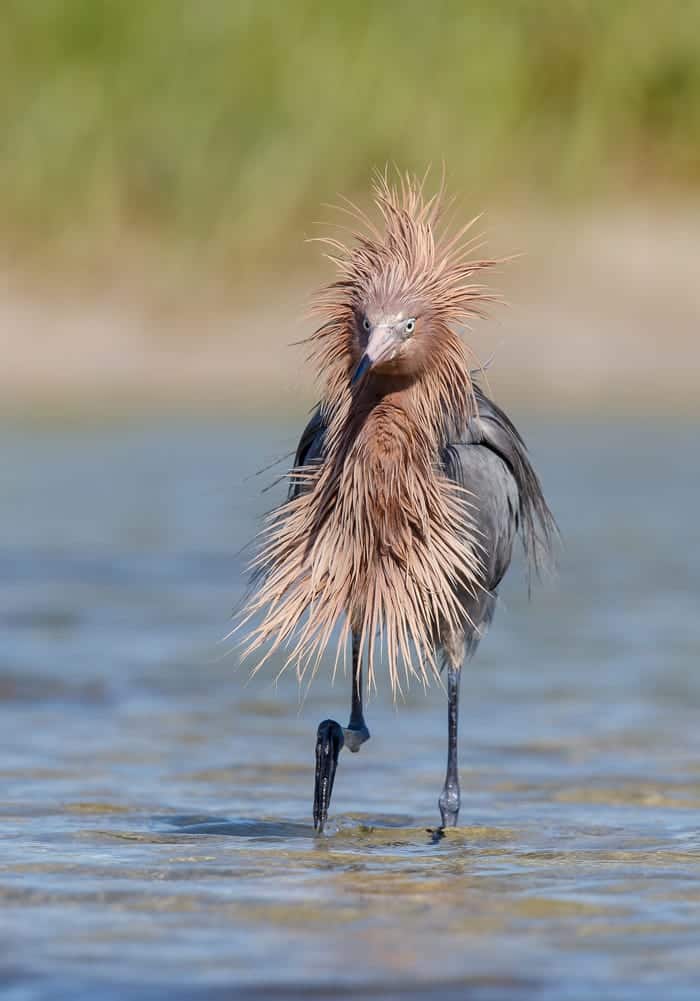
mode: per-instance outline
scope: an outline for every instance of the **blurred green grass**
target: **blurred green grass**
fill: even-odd
[[[562,199],[657,188],[696,189],[700,184],[700,3],[681,0],[665,5],[639,0],[494,0],[490,3],[437,2],[272,3],[214,0],[4,0],[0,36],[0,204],[5,238],[50,247],[77,235],[90,245],[132,231],[162,241],[207,243],[241,264],[273,259],[321,214],[318,203],[365,190],[371,168],[390,161],[422,173],[427,163],[447,162],[451,185],[480,199],[495,194],[541,194]]]

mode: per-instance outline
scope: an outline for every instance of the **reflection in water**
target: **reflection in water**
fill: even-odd
[[[341,755],[328,835],[315,838],[310,819],[315,726],[321,718],[346,714],[349,682],[322,679],[301,699],[292,678],[248,677],[218,640],[243,586],[244,544],[263,506],[253,473],[260,460],[289,450],[288,431],[196,425],[91,431],[5,431],[2,439],[0,581],[0,737],[2,744],[0,907],[5,984],[19,996],[215,997],[233,983],[256,997],[331,997],[416,997],[503,998],[694,997],[700,966],[697,946],[700,893],[699,649],[700,535],[692,537],[700,478],[700,448],[694,428],[595,425],[529,434],[565,539],[559,576],[527,603],[524,573],[509,582],[491,634],[465,676],[461,742],[464,825],[433,844],[445,749],[444,694],[415,689],[396,710],[384,690],[369,701],[371,740],[358,755]]]

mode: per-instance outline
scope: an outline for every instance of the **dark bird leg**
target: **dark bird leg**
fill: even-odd
[[[362,693],[363,681],[363,671],[360,653],[360,640],[359,635],[353,632],[352,639],[352,683],[351,712],[348,726],[344,732],[345,744],[351,752],[356,753],[362,744],[370,738],[370,733],[366,725],[363,714],[363,697]]]
[[[442,827],[456,826],[460,807],[460,791],[458,769],[458,716],[459,688],[461,668],[449,665],[448,670],[448,747],[447,766],[445,782],[439,800],[439,805],[442,821]]]
[[[322,832],[326,821],[332,793],[338,758],[341,749],[345,746],[353,753],[357,752],[370,735],[364,719],[362,707],[362,666],[359,647],[359,636],[353,632],[352,639],[352,695],[350,719],[347,728],[343,728],[336,721],[328,719],[321,722],[318,727],[316,746],[316,761],[313,816],[315,830]]]

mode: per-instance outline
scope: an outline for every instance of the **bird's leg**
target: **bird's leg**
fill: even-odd
[[[362,744],[370,738],[370,734],[365,722],[363,714],[363,698],[362,694],[363,674],[362,663],[360,655],[360,640],[359,635],[353,632],[352,641],[352,682],[351,711],[348,725],[344,732],[345,745],[351,752],[356,753]]]
[[[448,669],[448,749],[447,766],[445,782],[439,800],[439,806],[441,814],[443,828],[449,826],[456,826],[460,807],[460,791],[458,769],[458,714],[459,688],[461,668],[450,665]]]
[[[354,754],[370,736],[362,711],[362,668],[359,636],[353,631],[352,640],[352,694],[350,720],[347,728],[343,728],[334,720],[329,719],[322,721],[318,728],[316,744],[316,761],[313,816],[315,829],[322,833],[326,820],[331,798],[339,753],[345,745]]]

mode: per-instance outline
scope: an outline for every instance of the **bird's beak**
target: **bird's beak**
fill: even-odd
[[[376,325],[371,332],[366,348],[351,378],[351,385],[357,384],[369,370],[387,360],[393,356],[397,341],[396,329],[392,324],[382,323]]]

